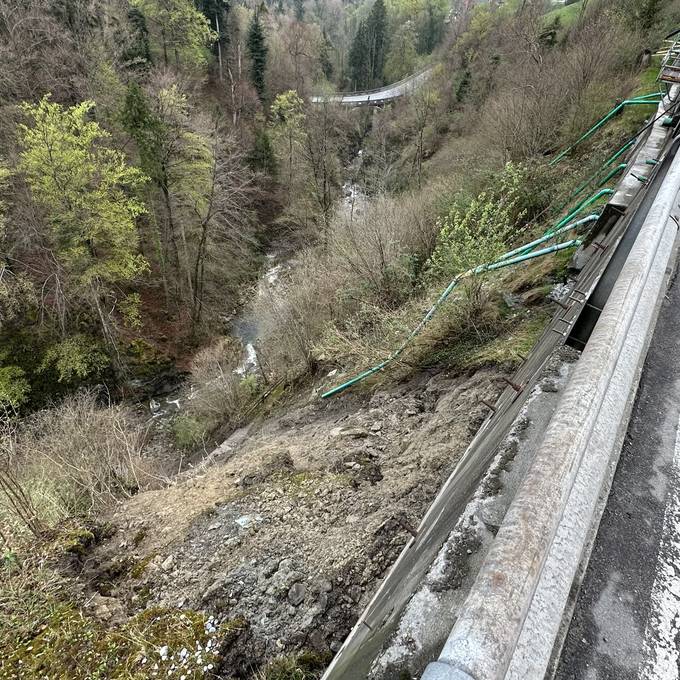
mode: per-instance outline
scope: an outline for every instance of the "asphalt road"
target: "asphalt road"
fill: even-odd
[[[680,281],[674,278],[664,301],[647,357],[623,448],[610,493],[558,664],[555,679],[560,680],[667,680],[680,678],[680,428]]]

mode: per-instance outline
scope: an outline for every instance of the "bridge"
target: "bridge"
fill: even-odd
[[[434,67],[427,68],[389,85],[377,89],[344,93],[318,94],[310,97],[310,102],[314,104],[327,103],[337,103],[348,106],[378,106],[400,98],[416,90],[428,80]]]

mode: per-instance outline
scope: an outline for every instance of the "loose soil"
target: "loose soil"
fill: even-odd
[[[488,368],[463,377],[432,371],[399,386],[369,395],[346,395],[326,402],[313,395],[292,406],[288,411],[236,432],[200,465],[160,490],[144,492],[119,505],[108,519],[114,534],[88,557],[82,575],[91,591],[110,598],[103,612],[115,611],[130,616],[149,606],[177,607],[203,611],[221,620],[245,619],[249,629],[227,652],[226,665],[235,677],[246,677],[266,659],[296,650],[337,651],[343,640],[487,414],[481,399],[493,401],[503,388],[501,370]]]

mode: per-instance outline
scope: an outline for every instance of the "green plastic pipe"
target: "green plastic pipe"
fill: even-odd
[[[527,260],[556,252],[573,247],[581,246],[582,242],[580,239],[572,239],[572,240],[551,246],[535,252],[519,256],[511,259],[493,263],[486,268],[486,270],[491,271],[523,262]]]
[[[552,228],[545,234],[552,233],[566,224],[585,208],[591,205],[596,201],[603,196],[615,194],[613,189],[601,189],[600,190],[577,205],[568,215],[563,218]]]
[[[612,118],[620,112],[625,106],[632,105],[650,105],[661,102],[657,95],[657,100],[652,100],[637,98],[625,100],[616,106],[593,126],[580,137],[570,146],[564,150],[554,159],[549,163],[549,167],[555,165],[566,155],[578,145],[587,139],[608,122]],[[646,95],[647,98],[653,95]]]
[[[336,395],[359,382],[380,371],[393,362],[399,356],[431,318],[436,310],[455,288],[464,277],[499,269],[569,248],[581,245],[582,241],[576,238],[566,242],[554,245],[535,252],[518,256],[511,259],[499,260],[492,263],[481,265],[454,278],[445,289],[431,308],[398,349],[381,362],[371,368],[360,373],[349,380],[320,395],[324,399]]]
[[[559,211],[563,210],[570,201],[579,195],[596,179],[602,170],[603,170],[616,160],[630,148],[635,144],[635,138],[634,138],[625,144],[614,154],[601,165],[584,183],[577,188],[559,208]]]
[[[627,163],[623,163],[616,166],[599,182],[598,187],[602,187],[604,185],[617,174],[623,171],[627,167]]]
[[[594,213],[564,226],[552,233],[545,235],[538,239],[506,253],[499,258],[498,261],[502,261],[512,257],[518,254],[526,252],[534,247],[552,239],[562,233],[575,229],[584,224],[596,221],[601,216],[597,213]]]

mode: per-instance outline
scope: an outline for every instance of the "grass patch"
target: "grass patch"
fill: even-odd
[[[220,662],[219,651],[228,639],[245,628],[245,621],[230,622],[214,628],[203,614],[186,610],[154,608],[143,611],[116,630],[108,628],[70,603],[48,592],[24,588],[16,591],[4,584],[0,594],[0,643],[4,652],[0,664],[0,679],[48,677],[55,680],[129,680],[168,675],[169,670],[192,679],[213,677]]]
[[[527,318],[514,329],[497,337],[482,345],[474,343],[461,345],[458,349],[454,364],[462,369],[471,370],[480,368],[489,365],[503,365],[513,368],[518,367],[533,348],[545,329],[550,316],[546,309]]]
[[[575,23],[579,16],[583,5],[582,0],[565,6],[556,8],[546,13],[544,16],[546,24],[550,24],[557,20],[558,20],[563,28],[568,29]]]
[[[318,680],[331,658],[331,654],[321,654],[309,651],[280,657],[270,662],[256,674],[255,680]]]

